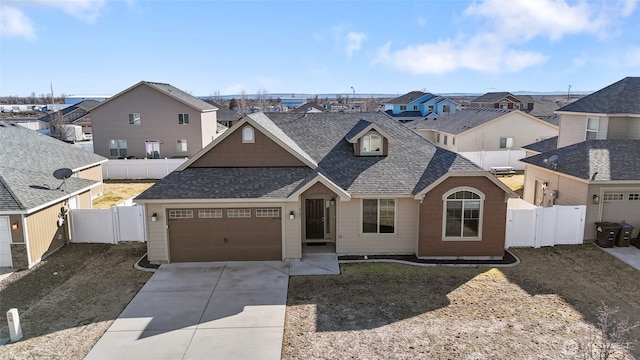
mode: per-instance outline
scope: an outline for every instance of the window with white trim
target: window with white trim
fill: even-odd
[[[193,210],[169,210],[169,219],[180,219],[193,218]]]
[[[361,139],[361,154],[382,154],[382,149],[383,143],[382,136],[377,134],[365,134]]]
[[[437,133],[436,136],[436,142],[439,143],[440,143],[440,133]]]
[[[445,239],[478,239],[481,235],[481,230],[484,195],[470,188],[459,188],[452,191],[443,196],[444,204],[443,208],[444,214],[444,225],[443,234]]]
[[[500,140],[499,147],[502,149],[507,149],[512,148],[514,144],[514,140],[513,137],[501,137]]]
[[[222,209],[201,209],[199,210],[198,211],[198,218],[222,218]]]
[[[227,218],[250,218],[251,216],[251,209],[227,209]]]
[[[109,155],[112,157],[123,157],[121,158],[127,157],[127,142],[126,138],[121,140],[109,140]]]
[[[187,113],[181,113],[179,114],[178,115],[178,124],[183,125],[187,125],[190,123],[189,120],[189,114]]]
[[[129,113],[128,116],[130,125],[140,125],[141,123],[141,117],[140,113]]]
[[[444,135],[444,139],[443,144],[446,145],[447,145],[448,140],[448,136],[446,135]]]
[[[255,141],[254,134],[254,130],[251,126],[247,126],[242,129],[242,142],[245,143],[254,143]]]
[[[592,117],[588,117],[590,118],[587,118],[586,133],[586,140],[594,140],[598,138],[599,118]]]
[[[391,234],[395,233],[395,199],[362,199],[362,233],[367,234]]]
[[[178,139],[177,142],[177,152],[186,152],[187,150],[187,140],[185,139]]]
[[[279,218],[280,216],[280,210],[276,208],[277,209],[256,209],[256,217],[259,218]]]

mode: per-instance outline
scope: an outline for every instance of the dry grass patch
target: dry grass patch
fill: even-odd
[[[121,243],[117,245],[97,244],[71,244],[67,245],[31,269],[17,272],[0,283],[0,309],[18,308],[24,336],[20,341],[0,347],[0,359],[82,359],[90,350],[149,278],[151,273],[138,271],[133,268],[133,264],[146,252],[146,243]],[[1,321],[0,326],[1,337],[8,337],[7,321]]]
[[[517,174],[510,176],[501,176],[497,178],[508,186],[512,190],[521,197],[523,196],[524,184],[524,174]]]
[[[501,269],[473,268],[416,267],[392,264],[350,264],[341,266],[342,276],[292,277],[290,281],[283,351],[283,359],[317,358],[339,359],[509,359],[518,358],[581,359],[580,342],[593,333],[598,306],[602,300],[609,306],[621,308],[618,315],[636,321],[640,320],[640,272],[621,262],[592,245],[539,249],[520,249],[515,251],[522,261],[518,267]],[[640,329],[636,329],[628,336],[640,338]]]
[[[103,192],[102,196],[93,201],[93,208],[109,208],[130,198],[143,192],[155,183],[155,181],[149,180],[142,180],[138,181],[130,180],[123,181],[109,180],[104,182]]]

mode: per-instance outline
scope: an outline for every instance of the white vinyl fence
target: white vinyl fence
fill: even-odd
[[[501,151],[484,151],[464,152],[460,152],[461,155],[472,161],[485,170],[490,170],[491,167],[511,166],[515,170],[524,170],[524,165],[517,160],[524,158],[526,155],[525,151],[521,150],[503,150]]]
[[[162,179],[181,165],[187,160],[186,158],[174,159],[111,159],[102,165],[103,179]]]
[[[586,209],[586,205],[568,205],[548,207],[538,207],[528,203],[521,199],[510,199],[507,211],[507,223],[505,247],[531,247],[538,248],[544,246],[583,244]]]
[[[137,241],[142,242],[146,241],[146,235],[144,219],[144,205],[133,205],[131,206],[115,206],[108,209],[74,209],[70,210],[71,222],[71,242],[76,243],[103,243],[116,244],[122,241]]]

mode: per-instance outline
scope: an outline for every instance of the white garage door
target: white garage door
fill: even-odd
[[[608,191],[604,193],[603,200],[602,221],[619,222],[624,221],[636,227],[631,237],[636,237],[640,230],[640,190],[636,190],[634,191]]]
[[[11,237],[11,233],[9,217],[0,217],[0,267],[11,267],[12,263],[10,247]]]

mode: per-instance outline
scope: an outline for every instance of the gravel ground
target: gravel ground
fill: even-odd
[[[121,243],[117,245],[99,244],[71,244],[67,245],[31,269],[17,272],[0,283],[0,308],[3,312],[13,307],[18,308],[24,336],[20,341],[0,347],[0,359],[82,359],[89,351],[149,278],[151,273],[138,271],[133,268],[133,264],[146,252],[146,243]],[[0,323],[0,338],[9,338],[7,323],[3,319]]]
[[[634,269],[592,245],[513,250],[522,261],[519,266],[511,268],[468,268],[416,267],[393,264],[349,264],[341,266],[342,274],[335,276],[291,277],[290,281],[282,359],[582,359],[585,340],[593,336],[597,309],[602,300],[610,307],[619,307],[617,319],[629,318],[633,322],[640,320],[640,272]],[[634,354],[616,354],[615,358],[631,358],[640,354],[636,347]],[[636,328],[627,338],[640,339],[640,328]]]

